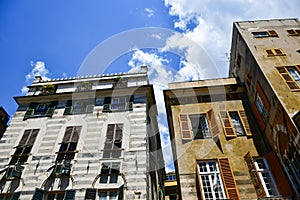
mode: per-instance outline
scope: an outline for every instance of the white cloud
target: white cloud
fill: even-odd
[[[47,80],[50,78],[46,77],[49,75],[49,72],[45,65],[46,64],[42,61],[36,61],[35,64],[32,60],[31,63],[31,65],[33,68],[30,73],[28,73],[25,77],[26,79],[25,84],[27,85],[31,84],[34,79],[35,76],[41,76],[43,80]],[[25,94],[28,90],[26,86],[23,86],[21,90],[22,94]]]
[[[153,10],[149,8],[145,8],[144,11],[147,13],[148,17],[152,17],[154,15],[154,11]]]
[[[169,8],[169,14],[172,16],[177,16],[178,20],[174,22],[174,28],[178,28],[183,31],[184,36],[186,36],[190,38],[207,51],[209,56],[212,57],[217,66],[221,76],[227,76],[228,66],[228,55],[230,50],[232,23],[235,21],[263,19],[284,18],[300,17],[299,11],[300,1],[296,0],[286,1],[275,0],[262,3],[260,1],[248,0],[203,0],[199,1],[177,0],[164,0],[165,6]],[[195,26],[190,27],[188,26],[192,21]]]

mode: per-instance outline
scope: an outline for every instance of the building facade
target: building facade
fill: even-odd
[[[1,140],[0,147],[1,151],[0,158],[1,177],[0,182],[0,199],[79,199],[159,199],[159,185],[161,188],[163,183],[164,165],[156,117],[156,110],[153,87],[149,84],[145,67],[142,72],[116,75],[110,75],[44,80],[40,77],[36,77],[32,85],[28,86],[29,90],[26,96],[14,97],[19,106],[11,121],[10,125]]]
[[[255,199],[267,197],[274,199],[287,199],[292,197],[282,191],[288,183],[286,178],[274,151],[268,148],[267,142],[260,131],[255,125],[255,121],[242,84],[235,78],[224,78],[222,79],[216,79],[168,84],[170,89],[164,91],[164,95],[170,133],[174,163],[177,180],[179,199]]]
[[[267,140],[268,144],[272,150],[274,150],[282,165],[289,180],[289,184],[282,192],[288,195],[292,193],[287,187],[291,187],[295,196],[300,197],[300,125],[299,111],[300,109],[300,23],[298,19],[277,19],[273,20],[266,20],[235,22],[233,25],[233,32],[229,76],[237,76],[245,88],[248,100],[250,104],[259,128]]]
[[[8,114],[2,106],[0,108],[0,139],[3,135],[3,134],[5,131],[8,125],[7,125],[9,120],[9,116]]]

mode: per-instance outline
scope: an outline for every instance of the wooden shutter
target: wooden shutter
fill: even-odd
[[[121,140],[122,138],[122,136],[123,124],[116,124],[116,127],[115,140]]]
[[[88,188],[86,191],[85,198],[83,199],[88,200],[95,200],[96,198],[96,194],[97,190],[93,188]]]
[[[67,143],[70,142],[71,136],[73,129],[73,127],[67,127],[64,135],[63,142],[63,143]]]
[[[33,145],[37,136],[37,135],[39,131],[39,129],[33,129],[31,132],[31,133],[26,145]]]
[[[23,120],[25,120],[29,118],[33,115],[34,111],[34,109],[30,108],[28,108],[25,113]]]
[[[81,131],[81,126],[74,126],[73,129],[72,137],[71,138],[71,142],[76,142],[77,143],[79,139],[79,135]]]
[[[114,138],[114,132],[115,124],[108,124],[106,138],[106,140],[108,140],[112,141]]]
[[[64,197],[64,200],[75,200],[75,194],[76,190],[66,190]]]
[[[236,137],[236,132],[235,134],[234,128],[231,122],[231,119],[228,113],[229,112],[224,111],[220,111],[220,115],[222,122],[224,133],[226,137],[227,138],[231,138]]]
[[[44,198],[43,199],[45,192],[45,191],[41,189],[37,188],[36,187],[34,194],[32,198],[32,200],[43,200]]]
[[[25,130],[23,135],[19,143],[19,146],[25,146],[26,145],[31,132],[31,130]]]
[[[118,190],[118,200],[123,200],[123,199],[124,185],[122,185]]]
[[[277,157],[274,151],[273,151],[269,153],[265,156],[265,157],[268,163],[269,168],[276,183],[276,185],[279,191],[280,195],[285,196],[292,196],[293,194],[292,189],[291,189],[284,173]]]
[[[236,200],[240,199],[239,196],[238,190],[236,184],[233,173],[231,168],[230,163],[228,158],[219,158],[218,161],[220,167],[220,171],[222,176],[222,179],[224,183],[224,187],[226,191],[227,198]]]
[[[188,118],[188,115],[186,114],[180,114],[179,119],[181,131],[182,139],[185,140],[191,140],[192,138],[191,130]]]
[[[246,134],[248,136],[252,136],[252,134],[249,123],[247,117],[247,116],[244,110],[239,110],[238,112],[242,123]]]
[[[212,137],[214,138],[215,137],[219,134],[219,131],[216,119],[214,114],[213,109],[210,109],[207,113],[207,115],[210,127]]]
[[[48,117],[52,117],[53,113],[54,115],[55,107],[51,107],[50,109],[49,107],[45,115]]]
[[[250,151],[244,157],[246,164],[247,164],[250,176],[251,179],[253,183],[258,197],[265,197],[266,195],[266,194],[263,187],[262,183],[259,177],[259,175],[256,169],[253,158]]]

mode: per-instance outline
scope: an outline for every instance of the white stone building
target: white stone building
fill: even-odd
[[[40,77],[36,77],[25,96],[14,97],[19,106],[0,142],[0,167],[1,171],[0,178],[0,199],[137,199],[159,199],[159,189],[163,179],[164,165],[156,116],[156,108],[153,87],[149,84],[146,70],[143,68],[142,72],[116,75],[108,75],[44,80]]]

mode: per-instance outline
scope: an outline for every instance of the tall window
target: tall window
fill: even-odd
[[[120,163],[116,162],[108,162],[106,163],[102,163],[102,165],[100,177],[100,183],[116,183],[118,182],[118,178],[120,169]]]
[[[245,133],[242,122],[237,111],[232,111],[234,112],[229,112],[229,115],[233,126],[237,136],[241,136],[245,135]]]
[[[59,152],[57,152],[58,155],[56,161],[59,163],[63,161],[70,161],[74,158],[76,151],[77,144],[79,139],[79,135],[81,130],[81,126],[71,126],[66,128],[65,134],[63,138],[63,140],[60,147]]]
[[[265,191],[267,197],[276,196],[277,194],[277,193],[273,178],[272,178],[269,167],[268,167],[267,163],[264,158],[254,158],[255,168],[256,166],[257,171]]]
[[[198,163],[199,170],[202,188],[202,193],[204,196],[205,200],[221,199],[225,199],[226,198],[222,181],[219,168],[218,163],[217,161],[204,161]]]
[[[39,131],[39,129],[28,129],[30,130],[25,130],[23,135],[20,141],[18,147],[17,145],[16,150],[9,164],[12,165],[16,164],[16,163],[20,164],[24,164],[27,161],[34,143],[36,138]]]
[[[263,102],[261,97],[259,93],[258,92],[256,98],[255,103],[257,108],[259,112],[262,117],[263,121],[266,122],[268,118],[268,111]]]
[[[122,140],[123,130],[123,124],[108,124],[106,136],[106,140],[104,146],[103,158],[119,158],[121,155]]]
[[[296,65],[298,66],[287,66],[277,67],[277,69],[288,86],[292,91],[295,90],[299,90],[300,88],[300,65]]]
[[[207,114],[198,114],[194,115],[189,115],[190,120],[192,128],[193,138],[194,139],[200,139],[211,138],[211,135],[208,122],[206,115]]]

